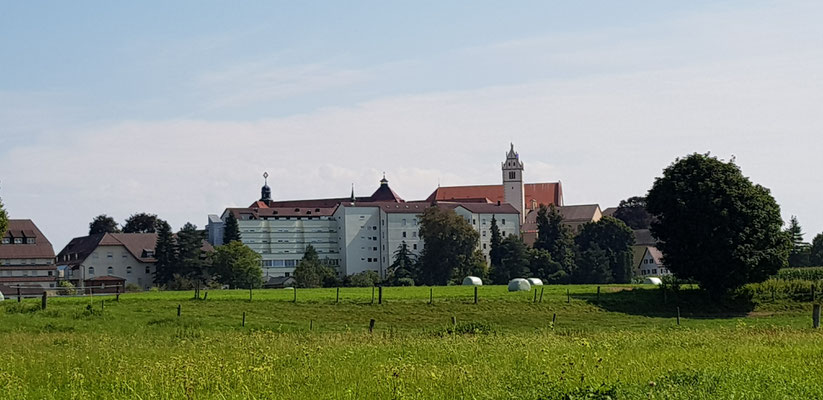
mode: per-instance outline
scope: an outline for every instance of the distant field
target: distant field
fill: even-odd
[[[207,300],[192,300],[192,292],[153,292],[122,295],[118,303],[112,297],[49,298],[47,310],[40,310],[40,300],[8,301],[0,304],[0,342],[3,348],[0,370],[0,398],[332,398],[336,399],[393,398],[579,398],[610,394],[615,398],[689,399],[823,398],[823,333],[811,329],[811,303],[760,293],[753,302],[719,308],[708,303],[695,289],[664,293],[648,285],[602,286],[598,297],[597,286],[543,286],[542,302],[534,303],[535,292],[508,293],[504,286],[485,286],[478,289],[478,305],[471,287],[434,287],[431,305],[429,287],[384,288],[382,306],[372,301],[372,288],[341,288],[339,304],[335,289],[298,289],[296,304],[293,290],[254,290],[251,303],[248,291],[210,291]],[[374,333],[368,333],[369,320],[375,319]],[[678,306],[682,317],[678,327],[676,318]]]

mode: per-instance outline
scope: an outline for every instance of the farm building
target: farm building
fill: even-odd
[[[10,219],[8,223],[8,229],[2,237],[0,244],[0,291],[7,296],[17,294],[17,286],[21,287],[21,294],[29,295],[42,293],[44,289],[56,287],[58,273],[54,261],[54,251],[52,245],[31,219]]]

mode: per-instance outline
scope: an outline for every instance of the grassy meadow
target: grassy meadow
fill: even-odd
[[[472,287],[434,287],[431,305],[429,287],[384,288],[382,304],[372,303],[372,288],[341,288],[339,303],[336,289],[298,289],[295,303],[293,290],[255,290],[249,302],[249,291],[210,291],[206,300],[194,300],[191,292],[152,292],[123,294],[117,302],[113,296],[50,298],[46,310],[41,310],[39,299],[0,302],[0,399],[140,398],[145,399],[255,398],[266,399],[489,399],[508,398],[529,399],[604,398],[621,399],[823,399],[823,332],[811,329],[811,299],[781,294],[766,286],[752,290],[753,300],[714,306],[694,288],[666,292],[643,285],[603,286],[597,296],[597,286],[544,286],[536,292],[509,293],[504,286],[480,286],[476,305]],[[369,333],[369,320],[375,319],[374,331]]]

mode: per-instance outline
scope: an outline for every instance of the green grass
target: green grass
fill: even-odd
[[[338,305],[335,289],[298,290],[295,304],[292,290],[256,290],[250,303],[247,291],[210,291],[206,301],[191,299],[193,292],[153,292],[122,295],[118,303],[112,296],[88,298],[50,298],[47,309],[40,310],[39,301],[5,302],[0,306],[0,343],[4,346],[0,363],[0,398],[286,398],[290,399],[439,398],[606,398],[695,399],[786,399],[823,397],[823,381],[813,378],[823,373],[823,334],[810,328],[811,303],[758,293],[753,302],[717,307],[693,289],[666,294],[647,286],[603,286],[598,298],[596,286],[544,286],[542,303],[533,303],[534,293],[508,293],[505,287],[485,286],[479,289],[479,304],[474,305],[472,287],[435,287],[433,304],[429,304],[429,288],[384,288],[383,305],[371,304],[372,289],[343,287]],[[376,320],[374,333],[368,332],[370,318]],[[677,307],[681,312],[681,326],[676,325]],[[241,326],[244,311],[247,325]]]

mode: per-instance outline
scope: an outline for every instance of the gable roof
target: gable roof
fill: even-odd
[[[594,221],[599,210],[599,205],[595,204],[589,204],[587,205],[579,205],[563,206],[557,207],[563,218],[563,223],[582,223]],[[536,232],[537,228],[536,217],[537,219],[538,210],[534,209],[535,210],[529,210],[524,220],[522,230],[526,232]]]
[[[609,207],[601,211],[604,216],[611,216],[613,217],[615,212],[617,211],[618,207]]]
[[[0,258],[7,259],[54,259],[54,253],[53,246],[31,219],[9,219],[7,232],[2,237],[12,239],[10,244],[4,245],[0,242]],[[14,238],[34,238],[35,243],[31,244],[26,243],[20,244],[14,244]]]
[[[461,201],[465,199],[487,199],[493,203],[499,202],[505,203],[504,192],[504,188],[501,183],[500,185],[483,185],[438,187],[427,199],[427,201]],[[527,208],[533,201],[538,205],[543,204],[548,205],[553,204],[559,206],[563,204],[562,191],[562,186],[560,182],[552,182],[548,183],[538,183],[524,184],[524,197]]]
[[[61,251],[57,256],[57,262],[62,265],[78,265],[84,262],[87,257],[99,246],[123,246],[136,259],[141,262],[150,263],[156,262],[153,253],[156,247],[157,233],[101,233],[72,239]],[[210,251],[214,248],[204,240],[201,250],[206,251]]]

